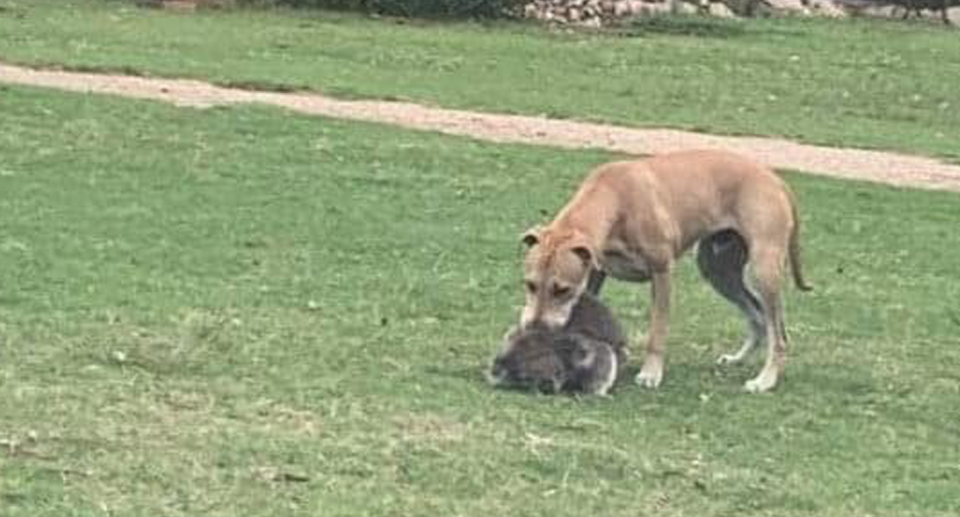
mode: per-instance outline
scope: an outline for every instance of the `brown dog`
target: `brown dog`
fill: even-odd
[[[522,239],[528,248],[525,264],[526,305],[520,318],[523,327],[536,323],[555,328],[565,325],[576,302],[585,289],[597,294],[606,276],[634,282],[651,281],[652,309],[645,360],[636,381],[644,387],[656,388],[662,380],[670,303],[670,271],[675,261],[699,240],[697,265],[705,278],[725,298],[738,306],[751,324],[751,336],[737,353],[720,357],[722,365],[740,361],[765,338],[768,346],[766,362],[758,376],[745,384],[749,392],[764,392],[774,387],[784,367],[786,338],[781,291],[785,264],[789,260],[796,286],[809,290],[802,277],[799,258],[799,220],[790,189],[772,170],[738,155],[720,151],[700,150],[672,153],[637,161],[612,162],[594,169],[571,200],[548,226],[529,230]],[[753,268],[758,296],[747,288],[742,275],[748,261]]]

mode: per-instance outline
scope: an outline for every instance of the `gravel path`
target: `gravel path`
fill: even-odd
[[[242,103],[259,103],[283,107],[297,112],[339,118],[383,123],[498,142],[512,142],[573,148],[594,148],[634,154],[653,154],[686,148],[722,148],[746,154],[775,167],[794,169],[817,174],[887,183],[895,185],[960,192],[960,167],[929,158],[887,152],[814,146],[773,138],[719,136],[668,129],[642,129],[523,116],[491,114],[429,107],[412,103],[340,100],[316,94],[260,92],[226,88],[199,81],[42,70],[0,64],[0,83],[38,86],[58,89],[164,101],[180,106],[200,107]]]

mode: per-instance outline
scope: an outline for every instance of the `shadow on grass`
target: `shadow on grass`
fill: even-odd
[[[736,19],[725,19],[709,16],[687,15],[655,15],[632,20],[619,28],[617,32],[624,37],[641,37],[651,35],[689,36],[693,37],[727,39],[738,37],[756,37],[775,33],[779,35],[799,35],[799,31],[789,30],[753,20],[749,22]]]
[[[513,392],[524,392],[534,395],[544,395],[533,388],[494,388],[488,384],[486,374],[490,366],[489,359],[471,366],[447,367],[428,366],[424,370],[427,374],[438,377],[455,380],[459,383],[464,382],[482,389],[495,389]],[[623,391],[632,387],[634,378],[640,371],[640,365],[630,365],[625,367],[620,371],[614,392]],[[570,392],[555,395],[572,395]]]

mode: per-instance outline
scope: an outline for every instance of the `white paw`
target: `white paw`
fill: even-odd
[[[757,377],[746,382],[744,387],[747,392],[752,393],[762,393],[771,390],[776,384],[776,377],[762,374]]]
[[[733,365],[742,362],[756,350],[759,341],[755,338],[748,338],[735,353],[724,354],[717,359],[716,364],[719,366]]]
[[[725,366],[737,363],[739,360],[738,356],[734,354],[722,354],[716,361],[716,366]]]
[[[636,377],[635,382],[642,387],[653,389],[658,387],[662,380],[662,369],[656,368],[648,368],[644,367]]]

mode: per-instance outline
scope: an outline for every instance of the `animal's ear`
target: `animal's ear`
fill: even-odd
[[[586,236],[578,232],[574,234],[574,235],[570,244],[570,250],[584,262],[584,264],[595,269],[599,269],[598,257]]]
[[[571,251],[581,259],[584,263],[586,265],[595,269],[600,269],[596,255],[587,245],[578,245],[571,248]]]
[[[587,368],[593,363],[595,354],[594,350],[582,341],[577,341],[573,356],[576,367],[581,368]]]
[[[524,232],[521,238],[521,242],[528,248],[530,248],[540,243],[541,237],[542,227],[536,226],[531,228]]]
[[[520,332],[520,328],[517,326],[513,326],[507,330],[502,339],[503,346],[505,348],[515,341]]]
[[[593,263],[593,254],[588,247],[584,246],[576,246],[570,250],[586,263]]]

